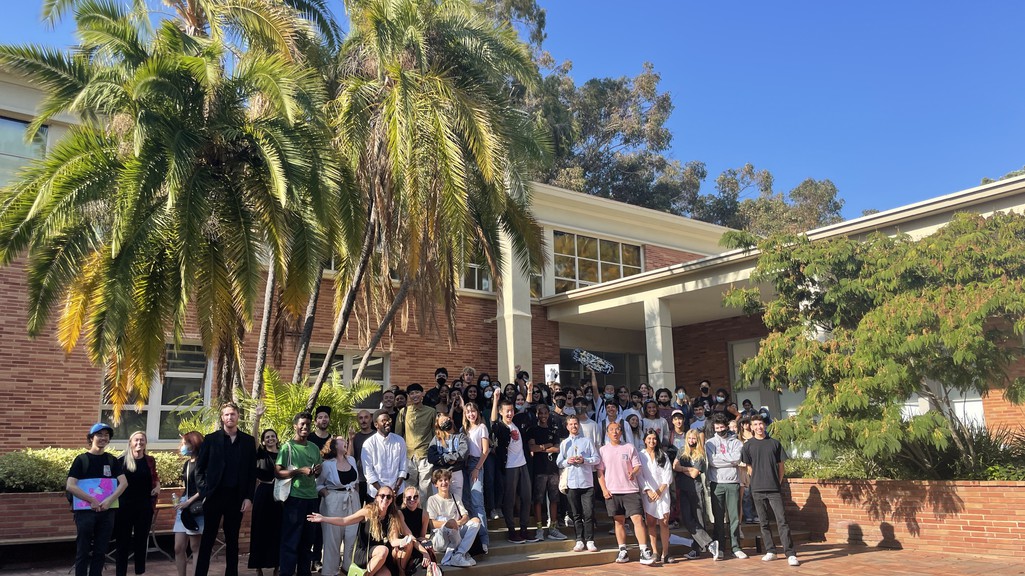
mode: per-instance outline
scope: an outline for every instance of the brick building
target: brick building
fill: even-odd
[[[540,184],[534,186],[534,213],[543,226],[549,262],[541,277],[527,278],[509,261],[499,289],[486,270],[470,267],[463,282],[456,318],[457,340],[450,342],[441,317],[435,327],[410,325],[404,330],[398,327],[380,344],[367,375],[385,385],[432,381],[435,367],[446,366],[451,373],[469,365],[507,382],[517,364],[539,376],[545,364],[559,364],[565,381],[581,374],[570,353],[577,347],[605,356],[617,369],[606,381],[635,387],[645,381],[657,388],[684,385],[692,395],[702,377],[729,388],[740,362],[754,354],[765,329],[761,322],[720,305],[723,289],[747,282],[757,255],[724,251],[717,244],[725,228]],[[21,261],[0,270],[0,420],[0,425],[15,437],[6,443],[7,450],[25,446],[79,446],[88,425],[105,415],[101,389],[102,371],[90,364],[81,348],[66,354],[57,344],[52,327],[33,341],[26,335],[26,284]],[[813,239],[839,235],[861,236],[877,230],[925,235],[945,223],[955,211],[971,210],[982,213],[1025,208],[1025,177],[999,182],[812,231]],[[198,332],[176,353],[169,353],[165,369],[155,376],[149,402],[138,412],[127,411],[117,435],[123,437],[135,429],[146,429],[154,447],[171,447],[177,440],[174,398],[197,391],[209,402],[218,395],[212,388],[212,363],[198,347]],[[22,135],[39,99],[39,93],[10,76],[0,75],[0,183],[7,181],[19,165],[42,154],[62,135],[71,119],[52,123],[33,143],[26,144]],[[981,417],[991,424],[1018,425],[1025,413],[1021,407],[1007,404],[998,393],[986,398],[957,398],[967,413]],[[736,393],[781,415],[795,409],[803,395],[766,391],[756,384]],[[331,340],[332,298],[321,297],[311,347],[314,365]],[[351,326],[336,358],[336,366],[347,382],[361,359],[358,327]],[[298,333],[287,334],[271,363],[287,374],[293,364]],[[256,333],[247,338],[248,366],[255,355]],[[330,273],[323,280],[322,293],[329,296],[335,288]]]

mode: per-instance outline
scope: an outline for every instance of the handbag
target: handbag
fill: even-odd
[[[285,502],[288,498],[290,494],[292,483],[292,478],[287,479],[275,478],[273,489],[273,497],[275,501],[281,502]],[[287,460],[286,469],[289,470],[293,470],[291,455],[291,450],[286,447]],[[363,575],[361,573],[357,576]]]
[[[198,498],[190,504],[188,508],[189,512],[195,517],[202,516],[204,512],[203,507],[206,498]],[[189,476],[188,471],[188,467],[191,461],[186,463],[186,493],[188,493],[188,480]]]
[[[568,494],[569,488],[568,484],[569,472],[569,466],[560,469],[559,482],[559,491],[563,494]]]
[[[350,562],[350,566],[347,572],[347,576],[364,576],[367,571],[366,567],[369,562],[369,552],[370,546],[366,545],[364,567],[360,567],[355,558]],[[364,527],[365,523],[361,523],[358,530],[361,532],[366,529]]]

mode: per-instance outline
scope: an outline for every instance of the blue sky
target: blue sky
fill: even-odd
[[[577,83],[596,76],[636,75],[644,61],[652,61],[676,107],[668,124],[674,135],[672,154],[675,159],[705,161],[710,175],[703,191],[711,192],[718,172],[749,162],[774,173],[777,190],[787,191],[805,178],[832,179],[846,202],[844,217],[853,218],[869,207],[882,210],[975,186],[985,176],[996,177],[1025,165],[1025,77],[1021,73],[1025,45],[1020,40],[1020,27],[1025,18],[1025,2],[869,1],[843,3],[818,1],[750,2],[539,0],[548,13],[546,47],[558,61],[572,60]],[[6,0],[0,26],[0,39],[7,43],[34,42],[60,46],[70,43],[69,25],[50,32],[38,22],[39,0]]]

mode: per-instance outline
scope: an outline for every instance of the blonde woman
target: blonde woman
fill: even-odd
[[[685,444],[673,465],[673,469],[676,473],[676,484],[679,491],[679,499],[683,523],[694,539],[692,549],[687,555],[687,559],[696,559],[702,551],[710,551],[714,559],[718,554],[718,542],[712,540],[704,528],[704,501],[704,474],[707,467],[707,460],[701,433],[695,429],[690,429],[685,436]]]
[[[486,526],[487,519],[483,481],[485,464],[491,451],[490,438],[490,433],[482,418],[480,410],[477,404],[473,402],[466,402],[463,409],[464,417],[463,428],[467,436],[468,449],[465,470],[466,476],[464,480],[469,487],[468,509],[471,515],[480,519],[482,525]],[[487,554],[490,542],[487,529],[479,531],[478,536],[485,554]]]
[[[159,487],[155,459],[146,453],[147,437],[143,431],[136,431],[129,437],[127,450],[119,458],[129,485],[120,497],[116,515],[114,532],[117,546],[116,565],[115,572],[116,576],[126,576],[129,556],[134,554],[134,571],[136,575],[145,573],[147,541],[152,523]]]
[[[394,502],[397,493],[389,485],[382,485],[373,500],[355,513],[345,517],[330,517],[315,513],[307,516],[307,520],[314,523],[325,523],[343,527],[358,524],[356,543],[352,562],[366,570],[365,576],[387,575],[392,576],[405,576],[406,566],[414,549],[419,551],[424,556],[423,566],[426,567],[429,556],[422,544],[411,534]]]
[[[358,478],[355,459],[348,454],[349,446],[348,438],[344,436],[337,436],[320,451],[324,460],[317,482],[317,491],[321,498],[320,510],[323,515],[344,517],[351,515],[359,509]],[[343,528],[330,524],[323,524],[323,562],[321,572],[323,576],[333,576],[339,573],[339,564],[343,575],[347,573],[352,560],[357,531],[356,525]],[[340,560],[339,553],[344,537],[344,552]]]

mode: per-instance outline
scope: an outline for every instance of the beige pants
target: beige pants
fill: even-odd
[[[341,562],[341,573],[346,574],[350,565],[356,540],[358,525],[342,527],[322,522],[323,540],[323,565],[321,573],[324,576],[334,576],[339,573],[339,565]],[[345,517],[357,512],[360,507],[357,489],[346,491],[328,490],[327,494],[321,501],[320,513],[325,516]],[[344,537],[344,553],[340,557],[341,545]]]

